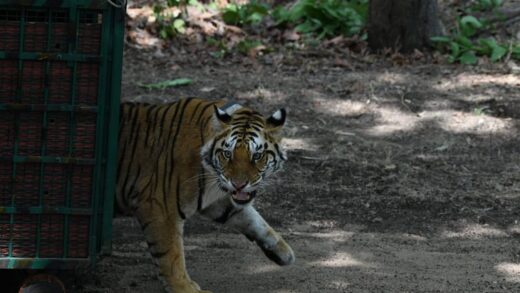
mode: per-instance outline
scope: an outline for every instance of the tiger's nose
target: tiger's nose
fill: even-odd
[[[247,184],[249,182],[245,181],[236,181],[234,180],[231,182],[233,186],[236,190],[240,190],[244,188]]]

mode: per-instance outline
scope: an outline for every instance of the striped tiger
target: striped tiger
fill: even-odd
[[[293,251],[280,235],[265,221],[252,205],[257,189],[265,183],[265,178],[280,170],[287,157],[280,144],[280,131],[285,122],[286,114],[284,109],[278,110],[268,118],[248,108],[219,101],[188,98],[173,103],[158,105],[135,103],[122,103],[119,142],[118,176],[116,200],[119,208],[136,216],[144,232],[149,250],[159,269],[166,291],[178,293],[211,292],[200,289],[198,284],[191,280],[186,270],[182,235],[185,220],[197,213],[238,230],[259,246],[268,258],[280,265],[292,264],[295,259]]]

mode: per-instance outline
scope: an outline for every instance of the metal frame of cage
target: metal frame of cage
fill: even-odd
[[[18,1],[0,0],[0,136],[0,268],[72,268],[80,265],[93,264],[98,253],[111,251],[111,227],[117,154],[117,141],[124,26],[124,11],[105,1],[97,0],[63,1]]]

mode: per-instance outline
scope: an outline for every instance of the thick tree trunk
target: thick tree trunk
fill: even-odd
[[[387,48],[392,48],[405,53],[411,52],[415,49],[423,49],[431,44],[430,37],[443,34],[443,28],[438,15],[438,8],[436,0],[370,0],[368,22],[368,42],[371,49],[376,50]]]

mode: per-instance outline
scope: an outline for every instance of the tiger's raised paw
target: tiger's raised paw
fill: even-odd
[[[283,266],[292,264],[295,260],[295,256],[293,251],[291,247],[281,238],[275,245],[271,247],[266,245],[263,243],[257,242],[258,245],[262,250],[267,257],[278,265]]]

